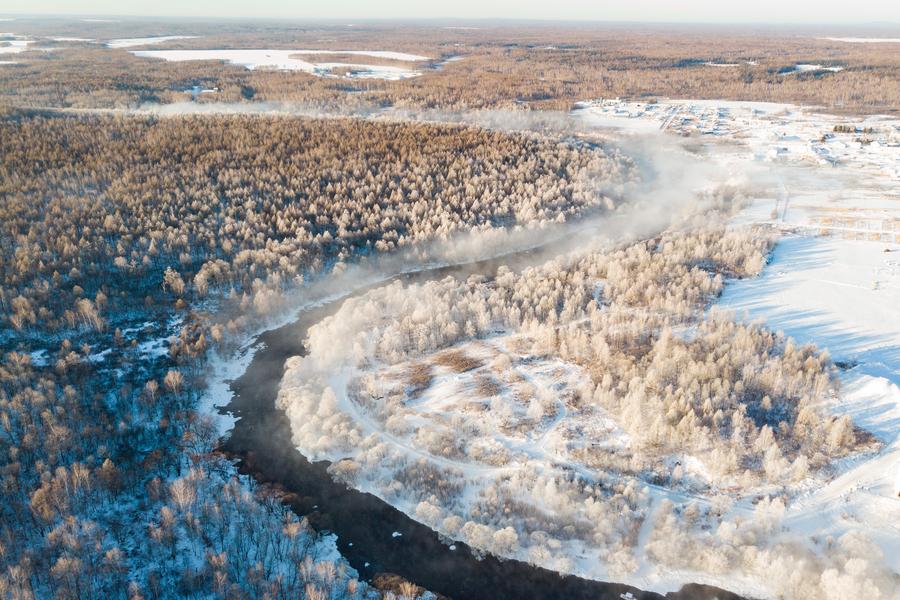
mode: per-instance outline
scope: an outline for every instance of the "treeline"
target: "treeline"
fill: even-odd
[[[534,138],[468,128],[360,121],[237,117],[203,117],[163,119],[55,118],[18,114],[0,121],[0,182],[2,225],[0,306],[12,326],[23,331],[38,324],[48,330],[106,326],[100,313],[122,310],[122,292],[135,300],[150,296],[162,282],[173,296],[194,302],[212,292],[237,294],[245,309],[271,309],[270,289],[297,283],[329,261],[341,261],[363,252],[384,252],[468,230],[537,225],[564,220],[610,205],[597,191],[599,183],[624,179],[628,163],[600,151]]]

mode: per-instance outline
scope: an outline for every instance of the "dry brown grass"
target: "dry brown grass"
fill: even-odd
[[[482,362],[469,356],[460,350],[448,350],[437,355],[434,359],[435,364],[447,367],[459,373],[465,372],[482,366]]]
[[[479,395],[490,398],[499,394],[502,389],[499,383],[491,377],[484,375],[479,375],[476,379],[476,390]]]
[[[433,372],[432,365],[427,363],[415,363],[404,372],[405,382],[409,389],[409,395],[412,397],[417,397],[423,392],[429,388],[433,379]]]
[[[507,343],[511,352],[520,355],[528,355],[534,344],[534,340],[532,337],[523,335],[510,339]]]
[[[483,401],[472,401],[468,402],[462,406],[462,412],[467,413],[483,413],[487,411],[489,407],[487,403]]]

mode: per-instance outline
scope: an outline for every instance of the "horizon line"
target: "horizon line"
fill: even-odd
[[[584,19],[543,17],[537,18],[493,17],[462,17],[458,16],[432,17],[364,17],[332,16],[295,16],[291,15],[249,16],[145,14],[124,14],[72,12],[70,13],[0,13],[0,18],[48,19],[53,18],[69,19],[102,18],[125,20],[159,19],[176,20],[247,21],[281,21],[334,22],[351,24],[360,23],[430,23],[455,22],[480,23],[565,24],[666,25],[768,26],[830,26],[834,27],[845,26],[900,27],[900,21],[883,20],[847,21],[802,21],[798,20],[774,21],[740,21],[718,20],[701,21],[693,20],[649,20],[588,18]]]

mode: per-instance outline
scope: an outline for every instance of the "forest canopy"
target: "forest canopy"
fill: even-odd
[[[225,353],[240,332],[280,309],[284,293],[372,254],[385,255],[466,234],[536,229],[612,209],[617,201],[605,193],[627,182],[633,165],[618,152],[560,141],[461,127],[339,119],[218,116],[163,118],[52,115],[13,111],[0,120],[0,403],[0,595],[15,597],[102,598],[126,591],[129,598],[205,593],[220,597],[371,597],[371,590],[329,554],[329,542],[286,508],[272,491],[237,476],[233,465],[215,452],[217,431],[209,416],[196,410],[207,380],[206,362],[212,349]]]

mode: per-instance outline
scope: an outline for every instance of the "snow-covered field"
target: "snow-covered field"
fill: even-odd
[[[849,414],[857,425],[872,433],[885,445],[880,453],[848,465],[846,470],[827,485],[813,491],[789,505],[784,516],[785,535],[803,539],[836,537],[855,530],[875,541],[890,568],[900,573],[900,499],[895,485],[900,474],[900,244],[842,238],[840,233],[830,236],[795,235],[787,237],[777,246],[772,261],[758,280],[740,281],[727,288],[719,305],[735,310],[742,318],[757,319],[803,343],[813,343],[827,349],[841,369],[843,394],[829,402],[829,410],[836,414]]]
[[[301,71],[322,76],[330,75],[337,69],[348,69],[350,78],[371,78],[397,80],[418,76],[422,73],[408,66],[323,62],[310,62],[296,57],[335,54],[361,56],[414,63],[429,60],[428,57],[389,51],[344,51],[264,49],[214,49],[210,50],[168,50],[132,51],[136,56],[161,59],[174,62],[212,60],[223,61],[250,69],[268,69]]]
[[[8,56],[21,54],[25,52],[51,52],[62,48],[57,47],[39,47],[34,45],[36,41],[27,36],[22,35],[15,33],[0,33],[0,59],[3,59]],[[42,38],[57,42],[86,42],[91,40],[80,38],[58,37],[60,38]],[[11,65],[18,64],[20,60],[0,60],[1,65]],[[23,58],[18,56],[15,58]]]
[[[18,55],[27,52],[39,51],[48,52],[58,49],[51,47],[38,47],[34,46],[36,40],[30,38],[19,34],[5,32],[7,33],[0,33],[0,59],[12,55]],[[5,64],[17,64],[21,61],[0,60],[0,65]]]
[[[18,54],[27,51],[29,44],[34,44],[34,41],[11,33],[0,33],[0,38],[13,38],[5,41],[0,40],[0,55]]]
[[[781,75],[788,75],[797,73],[812,72],[839,72],[845,68],[841,66],[826,66],[819,64],[796,64],[794,67],[780,72]]]
[[[839,236],[818,236],[794,235],[785,238],[779,243],[767,268],[759,279],[736,282],[727,288],[720,303],[751,319],[764,319],[769,327],[782,331],[803,343],[813,343],[828,348],[834,360],[857,366],[849,372],[868,371],[889,377],[894,384],[900,384],[900,373],[897,369],[900,358],[900,244],[862,240],[845,239]]]
[[[114,39],[107,42],[104,45],[109,48],[118,48],[116,49],[126,48],[149,45],[155,45],[170,41],[184,39],[194,39],[198,36],[172,35],[170,36],[144,37],[142,38],[128,38]]]

